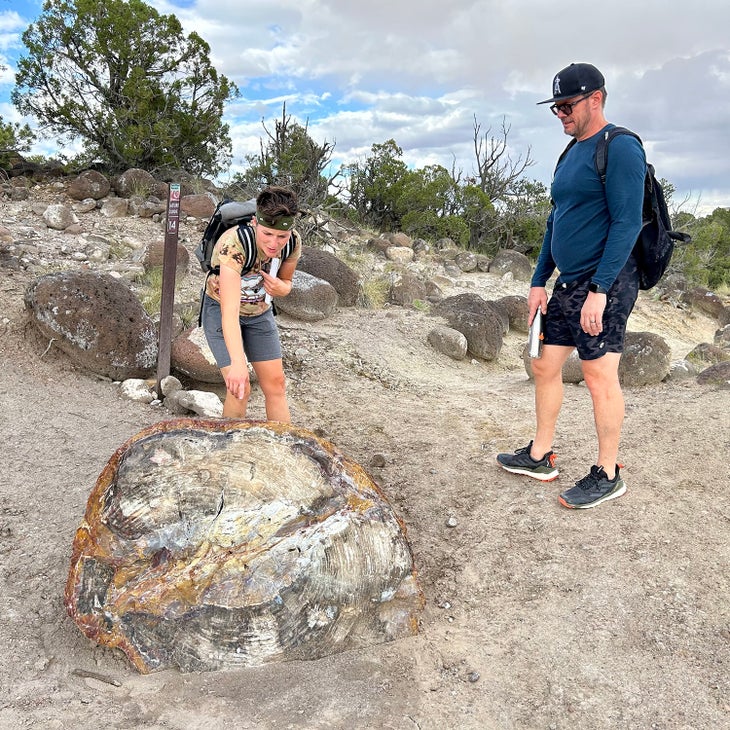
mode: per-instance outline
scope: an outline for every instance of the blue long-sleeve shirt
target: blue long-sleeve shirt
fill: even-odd
[[[557,166],[551,188],[554,205],[548,220],[541,250],[532,279],[532,286],[544,286],[557,267],[560,282],[590,280],[609,290],[630,255],[642,226],[643,189],[646,170],[646,162],[643,146],[631,135],[617,135],[610,143],[607,157],[606,182],[604,187],[595,168],[595,152],[598,138],[615,125],[609,124],[592,137],[574,144]]]

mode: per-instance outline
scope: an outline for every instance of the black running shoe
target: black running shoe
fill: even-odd
[[[516,474],[526,475],[542,481],[552,481],[557,479],[559,472],[555,465],[556,454],[552,451],[547,452],[540,460],[535,460],[529,455],[533,442],[531,441],[526,447],[516,450],[514,454],[504,453],[498,454],[496,458],[500,466],[507,471]]]
[[[587,509],[598,505],[608,500],[622,496],[628,490],[619,473],[619,465],[616,466],[616,473],[614,479],[609,480],[603,467],[593,465],[589,474],[576,482],[575,486],[562,493],[559,497],[559,501],[564,507],[574,509]]]

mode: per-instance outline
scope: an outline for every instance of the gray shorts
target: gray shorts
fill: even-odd
[[[248,317],[238,317],[242,336],[244,351],[249,362],[253,363],[272,360],[281,359],[282,355],[278,330],[271,308],[262,314]],[[231,359],[228,353],[223,334],[220,304],[205,293],[203,301],[201,320],[207,342],[219,368],[228,367],[231,363]]]

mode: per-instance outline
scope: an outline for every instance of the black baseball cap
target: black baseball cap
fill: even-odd
[[[595,66],[585,63],[573,63],[558,72],[553,79],[552,88],[553,97],[537,103],[541,104],[555,102],[590,93],[604,87],[605,80],[602,74]]]

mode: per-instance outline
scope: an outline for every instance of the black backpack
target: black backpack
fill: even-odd
[[[655,176],[655,170],[651,164],[647,164],[647,170],[645,178],[642,217],[643,224],[633,250],[638,266],[640,289],[647,290],[656,285],[665,272],[670,262],[676,242],[689,243],[692,237],[688,234],[672,230],[670,217],[662,188]],[[609,143],[616,135],[627,134],[634,137],[643,146],[642,141],[638,135],[630,130],[622,127],[614,127],[605,131],[598,141],[595,154],[595,167],[601,181],[605,185]],[[559,158],[558,164],[577,140],[573,138]]]
[[[207,274],[211,273],[218,274],[220,268],[211,266],[211,260],[215,244],[225,231],[235,226],[239,226],[238,234],[240,239],[242,234],[248,236],[245,232],[256,211],[256,199],[240,202],[224,199],[217,206],[206,227],[201,240],[194,252],[196,257],[200,263],[201,269]],[[248,258],[245,263],[244,270],[250,269],[255,262],[256,250],[255,245],[250,245],[251,241],[240,240]]]

